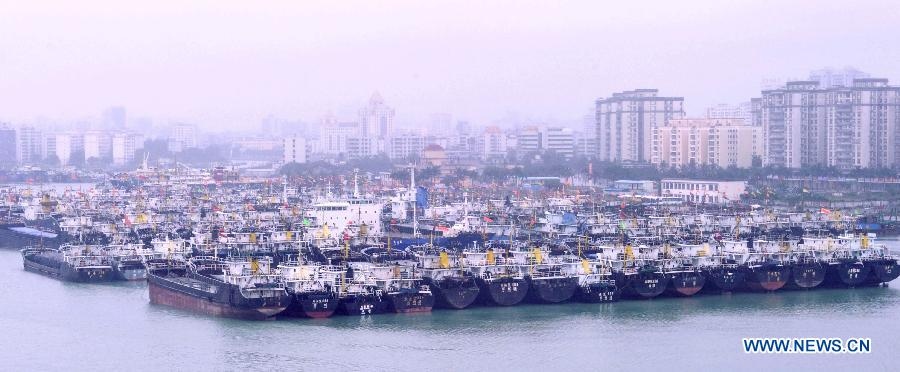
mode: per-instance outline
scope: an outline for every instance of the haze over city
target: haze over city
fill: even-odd
[[[896,47],[899,9],[892,1],[866,1],[728,2],[711,1],[631,3],[581,2],[527,3],[516,1],[483,3],[435,2],[280,2],[276,3],[212,2],[133,4],[109,1],[66,2],[7,2],[0,7],[0,120],[15,125],[49,123],[68,125],[98,120],[106,106],[126,106],[129,118],[148,117],[157,125],[174,121],[189,122],[206,129],[253,129],[267,116],[316,123],[328,113],[351,120],[376,90],[396,112],[397,126],[406,127],[427,123],[432,113],[446,113],[478,125],[515,125],[533,123],[580,126],[583,117],[593,111],[595,99],[634,88],[658,88],[662,96],[683,96],[687,116],[699,116],[712,104],[744,102],[759,95],[762,79],[807,78],[810,69],[853,66],[876,77],[900,79],[899,53]]]

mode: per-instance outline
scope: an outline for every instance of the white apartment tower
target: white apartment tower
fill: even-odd
[[[888,79],[865,78],[854,80],[850,87],[835,85],[824,89],[815,81],[788,82],[782,89],[763,91],[760,103],[760,114],[763,130],[763,164],[795,168],[810,166],[829,166],[843,169],[877,167],[893,167],[900,164],[897,131],[900,126],[900,87],[888,86]]]
[[[601,98],[596,101],[596,130],[598,142],[598,159],[616,162],[650,162],[652,147],[651,137],[653,128],[666,124],[673,119],[679,119],[684,116],[683,103],[683,97],[659,97],[657,89],[638,89],[638,90],[615,93],[610,98]]]
[[[651,163],[658,165],[680,167],[695,165],[714,165],[724,168],[732,167],[747,168],[752,166],[753,158],[759,154],[761,146],[762,129],[748,124],[741,118],[724,118],[720,119],[673,119],[667,124],[653,129],[653,136]]]
[[[393,108],[388,107],[379,93],[375,92],[370,99],[368,106],[359,111],[359,121],[360,129],[359,136],[363,138],[370,137],[385,139],[391,137],[393,132],[395,112]]]

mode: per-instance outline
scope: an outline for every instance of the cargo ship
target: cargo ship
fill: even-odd
[[[66,245],[58,249],[40,248],[27,248],[22,250],[24,270],[67,281],[85,283],[108,282],[118,279],[114,272],[112,258],[96,247],[86,246],[70,246]]]
[[[291,299],[278,275],[273,274],[270,259],[262,258],[222,260],[214,257],[195,257],[189,261],[185,271],[155,268],[148,273],[149,295],[151,303],[174,307],[207,315],[253,320],[261,320],[272,319],[283,311],[289,306]]]
[[[528,301],[534,303],[543,303],[548,304],[565,302],[572,298],[578,285],[578,280],[574,263],[567,263],[563,264],[554,262],[555,258],[545,257],[545,252],[538,248],[534,248],[527,257],[529,264],[522,267],[529,284],[529,290],[527,294]]]
[[[619,301],[620,296],[620,291],[607,266],[597,261],[592,262],[587,259],[581,259],[581,269],[578,273],[578,282],[574,297],[577,301],[587,303],[607,303]]]
[[[491,247],[484,251],[470,250],[463,252],[467,265],[476,277],[476,282],[480,290],[477,301],[482,305],[505,306],[512,306],[521,303],[525,298],[529,290],[529,283],[520,269],[520,265],[524,263],[524,256],[517,257],[512,254],[496,254]]]
[[[619,278],[618,281],[624,285],[623,295],[630,298],[647,299],[657,297],[665,291],[669,283],[670,279],[661,268],[653,264],[648,263],[640,266],[630,267],[618,273]]]
[[[382,263],[365,267],[375,281],[376,285],[382,292],[387,305],[387,310],[396,313],[409,313],[430,312],[434,306],[435,300],[429,286],[424,283],[420,272],[411,264],[402,264],[397,263],[389,264]]]
[[[338,309],[338,295],[335,284],[336,279],[343,275],[343,271],[335,267],[316,264],[304,264],[297,261],[290,261],[280,263],[279,269],[287,291],[292,297],[291,303],[284,314],[295,317],[318,318],[326,318],[332,316]]]
[[[369,315],[385,313],[388,311],[388,304],[382,290],[377,287],[375,281],[368,276],[366,272],[354,268],[352,263],[348,263],[345,273],[341,278],[339,290],[338,313],[344,315]]]
[[[22,223],[5,223],[0,226],[0,247],[16,249],[21,249],[29,247],[59,248],[64,242],[64,235],[57,231],[43,227],[27,226]]]
[[[452,256],[446,250],[437,252],[433,249],[426,249],[420,254],[419,261],[422,268],[423,281],[428,284],[435,300],[435,306],[439,308],[452,309],[463,309],[472,305],[478,297],[480,290],[474,274],[460,265],[461,256],[457,255]]]

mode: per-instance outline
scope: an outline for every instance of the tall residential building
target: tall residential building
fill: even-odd
[[[752,166],[753,158],[759,154],[762,129],[748,124],[741,118],[723,118],[721,119],[673,119],[667,124],[653,129],[652,154],[651,163],[658,165],[680,167],[695,165],[715,165],[723,168],[732,167],[746,168]]]
[[[357,159],[375,156],[386,152],[385,149],[385,140],[372,137],[351,137],[347,139],[347,156],[351,159]]]
[[[200,147],[198,145],[198,134],[196,125],[186,124],[178,124],[173,127],[172,135],[169,140],[169,150],[175,152],[179,152],[187,149]]]
[[[575,156],[575,135],[571,128],[549,127],[541,131],[541,148],[545,150],[549,150],[570,159]]]
[[[68,133],[58,133],[54,135],[55,139],[55,154],[58,158],[61,165],[65,166],[70,164],[72,160],[72,156],[76,154],[83,153],[84,149],[83,135],[79,133],[70,132]]]
[[[84,133],[84,152],[85,160],[93,158],[100,159],[112,159],[112,137],[109,132],[101,131],[89,131]]]
[[[18,161],[23,164],[34,164],[39,162],[43,159],[42,152],[43,145],[42,142],[43,137],[41,131],[34,127],[30,126],[24,126],[19,128],[17,135],[17,142],[16,149]]]
[[[7,124],[0,124],[0,167],[14,167],[17,162],[17,141],[16,130]]]
[[[412,157],[420,157],[425,146],[425,137],[414,133],[406,133],[401,135],[396,135],[389,139],[389,143],[388,156],[392,159],[399,160],[408,159]]]
[[[492,126],[486,128],[482,136],[483,140],[481,152],[483,159],[502,159],[506,157],[510,148],[507,134],[502,131],[499,127]]]
[[[841,69],[836,69],[829,67],[823,69],[811,71],[809,76],[809,80],[818,82],[820,88],[825,89],[840,87],[852,87],[854,79],[862,79],[869,78],[870,75],[855,68],[847,66]]]
[[[359,129],[358,123],[352,122],[339,122],[333,117],[326,117],[322,122],[320,129],[319,140],[320,144],[319,148],[321,153],[335,155],[347,153],[347,139],[351,137],[358,137]]]
[[[598,155],[600,160],[619,162],[649,162],[651,157],[652,143],[651,139],[652,129],[658,126],[664,125],[673,119],[679,119],[684,116],[683,97],[659,97],[657,89],[638,89],[638,90],[615,93],[610,98],[601,98],[596,101],[596,130],[599,150]]]
[[[900,127],[900,87],[888,86],[888,79],[864,78],[854,80],[850,87],[838,85],[823,89],[817,81],[801,81],[789,82],[782,89],[762,91],[760,116],[762,122],[764,141],[763,164],[795,168],[809,166],[831,166],[841,168],[891,167],[900,164],[900,144],[897,140],[897,131]]]
[[[368,106],[359,111],[359,121],[360,129],[359,136],[364,138],[369,137],[384,139],[391,137],[394,129],[394,121],[395,111],[386,105],[380,94],[376,92],[372,96],[369,101]]]
[[[143,148],[143,138],[141,135],[129,132],[117,132],[111,135],[111,153],[113,165],[120,166],[126,165],[134,160],[136,151]]]
[[[295,135],[284,138],[283,149],[283,161],[285,164],[293,162],[296,163],[306,163],[306,138]]]
[[[543,143],[542,138],[542,133],[538,127],[530,126],[518,131],[517,136],[517,150],[522,154],[532,152],[540,151]]]

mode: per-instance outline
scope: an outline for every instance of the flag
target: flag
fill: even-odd
[[[423,208],[428,208],[428,190],[421,186],[416,188],[416,206]]]
[[[821,208],[820,211],[820,213],[824,214],[828,214],[832,213],[832,211],[826,208]]]
[[[483,216],[483,221],[489,223],[494,222],[494,220],[486,216]]]
[[[124,224],[129,227],[133,224],[132,223],[129,218],[127,214],[124,217]]]

